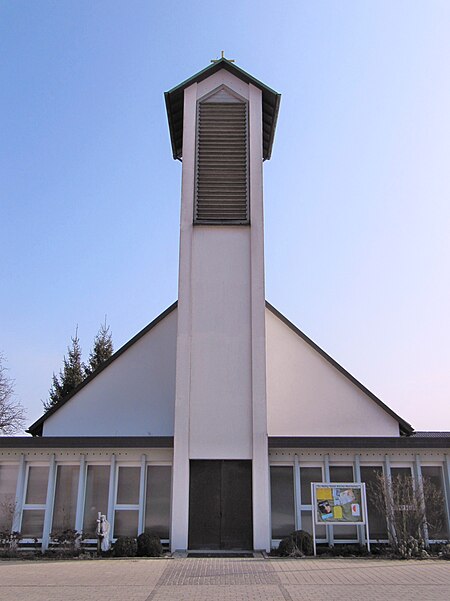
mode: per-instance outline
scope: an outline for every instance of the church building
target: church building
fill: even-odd
[[[450,494],[450,433],[417,432],[264,299],[263,163],[271,157],[281,95],[223,57],[165,94],[173,158],[182,161],[182,178],[178,301],[153,320],[62,401],[30,426],[27,437],[0,437],[0,527],[20,532],[23,545],[37,540],[43,551],[51,544],[51,534],[71,527],[83,533],[84,541],[94,541],[98,511],[106,514],[114,538],[153,531],[173,550],[269,550],[294,529],[312,530],[311,482],[372,482],[377,473],[392,476],[409,473],[420,488],[424,476],[432,480],[444,495],[446,524],[439,532],[428,532],[429,541],[449,538]],[[365,531],[360,525],[317,526],[317,543],[365,543]],[[387,541],[386,522],[378,507],[368,499],[370,541]]]

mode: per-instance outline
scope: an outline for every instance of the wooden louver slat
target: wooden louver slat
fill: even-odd
[[[248,201],[248,148],[247,105],[242,102],[201,102],[198,108],[197,147],[195,223],[249,223]]]

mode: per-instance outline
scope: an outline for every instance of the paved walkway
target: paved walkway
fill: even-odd
[[[242,601],[442,601],[450,599],[450,562],[437,560],[411,561],[324,559],[283,560],[279,559],[201,558],[178,559],[89,561],[0,561],[0,601]]]

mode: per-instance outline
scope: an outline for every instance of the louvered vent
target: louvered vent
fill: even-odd
[[[197,162],[196,184],[195,223],[218,223],[245,224],[249,223],[248,198],[248,147],[247,104],[228,94],[224,89],[198,105]]]

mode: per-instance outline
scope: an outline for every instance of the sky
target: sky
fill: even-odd
[[[283,95],[272,156],[264,165],[266,297],[282,313],[417,430],[450,430],[450,35],[450,3],[446,0],[239,1],[67,0],[0,0],[0,345],[19,400],[26,406],[28,426],[41,415],[54,372],[58,372],[77,326],[85,360],[106,314],[116,350],[177,299],[181,163],[172,159],[163,93],[209,65],[224,50],[227,58]]]

